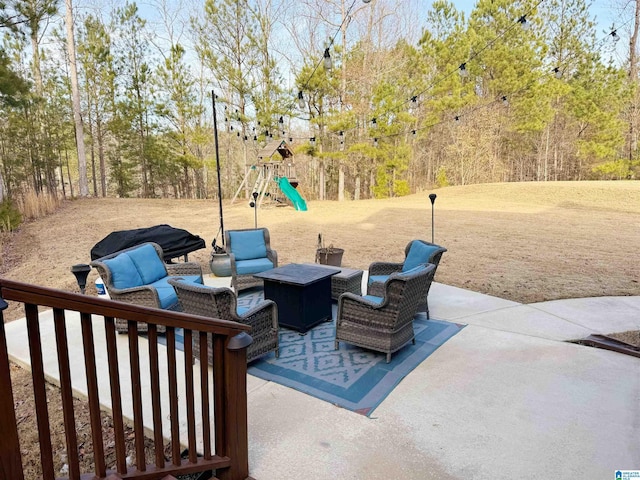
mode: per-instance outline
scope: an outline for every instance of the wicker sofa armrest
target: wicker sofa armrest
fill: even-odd
[[[153,287],[146,285],[133,287],[123,289],[119,289],[111,286],[107,289],[112,300],[117,301],[134,304],[156,308],[161,304],[158,295],[157,290]]]
[[[369,276],[378,275],[389,275],[393,273],[402,271],[404,263],[379,262],[375,262],[369,265]]]
[[[193,262],[180,262],[182,263],[169,264],[165,264],[167,270],[168,276],[194,275],[198,275],[202,278],[202,270],[201,266],[197,263]]]
[[[267,248],[267,257],[273,264],[273,265],[275,269],[278,265],[277,252],[274,250]]]

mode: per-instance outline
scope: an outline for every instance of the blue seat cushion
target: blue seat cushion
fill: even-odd
[[[149,244],[145,244],[126,253],[131,258],[137,269],[144,284],[150,284],[168,275],[163,262],[160,258],[155,248]]]
[[[261,230],[251,230],[247,231],[230,231],[229,234],[231,251],[235,256],[236,261],[249,260],[253,259],[266,258],[267,252],[263,231]],[[249,272],[253,273],[257,272]]]
[[[245,313],[251,309],[249,307],[241,306],[237,306],[237,308],[236,310],[238,315],[241,316]]]
[[[377,283],[384,283],[389,277],[389,275],[372,275],[374,276],[369,276],[368,280],[368,284]]]
[[[431,255],[441,247],[427,245],[419,241],[413,241],[408,254],[405,260],[402,271],[405,272],[423,264],[429,263]]]
[[[167,276],[154,282],[149,285],[156,289],[158,293],[161,308],[166,309],[173,306],[178,300],[173,286],[168,283],[169,276]],[[201,284],[202,282],[201,277],[197,275],[185,275],[180,277],[185,282],[196,283]]]
[[[166,286],[156,287],[160,303],[160,308],[164,309],[168,309],[177,303],[178,300],[177,295],[173,287],[167,284]]]
[[[118,289],[122,289],[140,286],[144,284],[134,263],[126,253],[123,253],[111,259],[105,260],[104,263],[109,269],[111,273],[112,281],[113,286]]]
[[[273,268],[273,263],[266,258],[256,258],[258,259],[253,259],[241,261],[236,261],[236,273],[240,275],[259,273]]]
[[[376,304],[381,304],[383,300],[383,298],[381,297],[370,295],[364,295],[363,298],[371,302],[378,303]]]

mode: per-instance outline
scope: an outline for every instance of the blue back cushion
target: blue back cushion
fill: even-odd
[[[162,261],[159,256],[155,248],[151,244],[146,244],[132,250],[127,253],[136,267],[141,278],[144,284],[150,284],[161,278],[167,276],[167,272]]]
[[[247,260],[261,258],[265,258],[267,255],[265,240],[262,230],[251,230],[245,231],[229,232],[231,250],[237,260]]]
[[[422,264],[428,263],[431,255],[441,247],[426,245],[419,241],[413,241],[408,254],[405,260],[402,271],[406,272]]]
[[[111,272],[113,287],[120,289],[141,286],[143,282],[134,263],[128,255],[126,253],[115,256],[117,257],[103,261]]]

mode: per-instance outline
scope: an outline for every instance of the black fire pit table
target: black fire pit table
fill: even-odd
[[[290,264],[253,275],[264,280],[264,298],[273,300],[278,305],[278,321],[280,326],[292,329],[301,333],[305,333],[319,323],[332,319],[331,277],[339,273],[340,269],[333,269],[311,265],[299,264]]]

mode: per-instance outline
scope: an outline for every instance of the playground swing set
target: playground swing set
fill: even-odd
[[[266,198],[280,205],[286,205],[283,196],[291,203],[296,210],[303,211],[307,210],[306,202],[296,189],[298,183],[295,172],[295,166],[293,160],[293,152],[284,140],[276,140],[269,143],[258,152],[258,163],[251,165],[245,165],[245,172],[244,177],[231,202],[233,204],[239,196],[243,189],[247,189],[253,182],[253,188],[251,192],[257,192],[257,206],[261,207]]]

